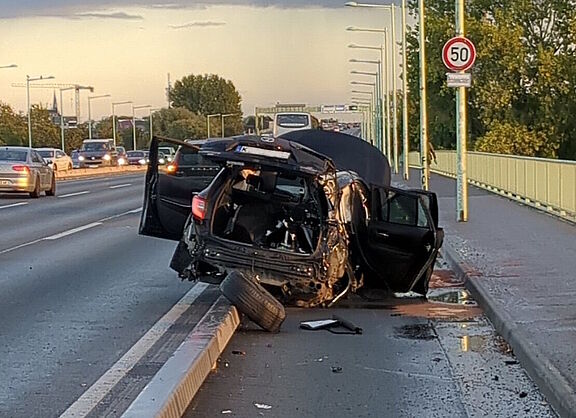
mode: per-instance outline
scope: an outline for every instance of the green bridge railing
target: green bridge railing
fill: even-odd
[[[469,183],[513,199],[519,200],[526,204],[549,212],[572,222],[576,222],[576,161],[558,160],[476,152],[467,152],[467,174]],[[436,155],[436,162],[432,162],[430,166],[431,171],[443,175],[455,178],[457,173],[457,158],[456,151],[449,151],[437,150]],[[416,168],[420,168],[420,154],[412,151],[409,155],[409,165]]]

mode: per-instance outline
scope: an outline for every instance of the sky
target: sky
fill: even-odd
[[[379,60],[379,51],[347,48],[349,44],[380,46],[383,34],[347,31],[346,27],[379,28],[390,27],[390,12],[384,9],[344,7],[345,1],[323,0],[211,0],[201,1],[161,0],[0,0],[0,67],[16,63],[17,68],[0,68],[0,100],[18,111],[26,111],[26,88],[12,85],[25,85],[26,77],[53,76],[53,80],[35,81],[30,85],[55,84],[56,88],[30,88],[30,103],[52,107],[54,91],[59,101],[59,87],[74,84],[94,87],[94,91],[82,90],[80,94],[80,122],[87,119],[88,96],[111,95],[90,100],[92,119],[110,116],[113,102],[132,101],[134,106],[150,105],[154,109],[168,106],[165,93],[169,77],[172,83],[188,75],[215,74],[233,82],[241,96],[244,115],[254,114],[254,107],[272,106],[276,103],[304,103],[310,105],[346,104],[351,102],[351,81],[372,82],[375,77],[349,74],[351,70],[376,72],[375,64],[349,63],[350,59]],[[62,93],[64,115],[73,115],[73,93],[69,90]],[[116,105],[116,114],[131,115],[131,105]],[[399,9],[396,21],[398,40],[401,34]],[[136,115],[147,116],[149,109],[136,109]]]

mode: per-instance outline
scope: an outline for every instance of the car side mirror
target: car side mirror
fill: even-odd
[[[46,158],[44,158],[43,161],[44,161],[44,165],[49,165],[53,163],[52,159]]]

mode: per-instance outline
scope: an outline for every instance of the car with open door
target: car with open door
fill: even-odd
[[[367,286],[398,292],[414,291],[425,294],[437,254],[443,239],[443,231],[438,226],[438,210],[436,196],[430,192],[397,189],[389,186],[389,166],[384,156],[370,144],[345,134],[333,133],[328,138],[325,131],[312,130],[309,135],[301,133],[294,139],[253,136],[243,136],[192,142],[153,138],[150,148],[150,164],[147,171],[144,204],[140,225],[140,234],[178,241],[170,266],[183,278],[219,284],[224,295],[243,312],[265,329],[277,332],[284,317],[283,305],[308,307],[332,305],[348,294]],[[158,145],[160,141],[173,143],[194,156],[194,167],[212,167],[203,185],[196,181],[197,171],[182,171],[176,182],[171,171],[158,166]]]

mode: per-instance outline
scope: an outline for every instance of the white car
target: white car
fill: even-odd
[[[49,161],[49,166],[55,171],[61,171],[72,170],[73,166],[73,162],[70,156],[69,156],[63,151],[59,149],[53,148],[36,148],[36,150],[45,160]]]

